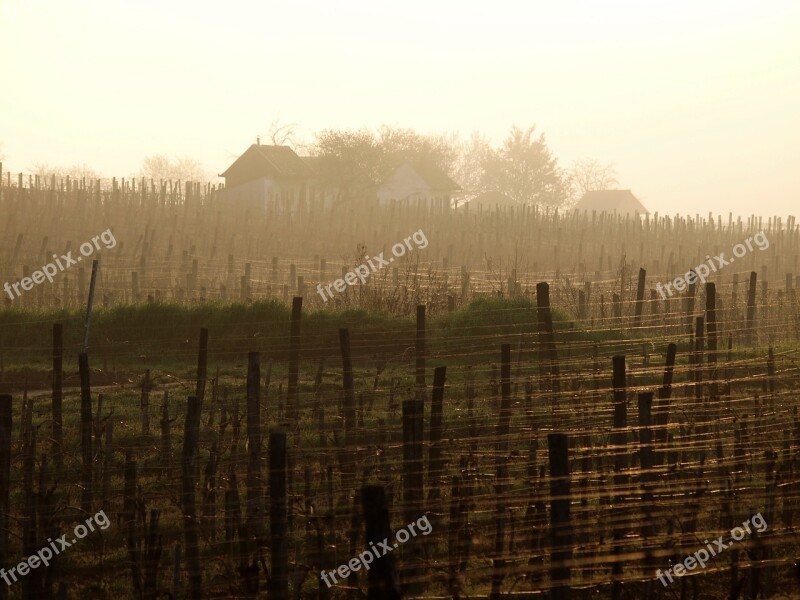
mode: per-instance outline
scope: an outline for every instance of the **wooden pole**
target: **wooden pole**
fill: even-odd
[[[198,541],[198,527],[195,489],[196,485],[197,463],[199,446],[200,400],[198,396],[189,396],[184,431],[184,442],[182,456],[182,492],[181,496],[184,519],[184,536],[186,548],[186,561],[189,578],[189,599],[194,600],[200,600],[202,596],[202,580]]]
[[[290,422],[295,423],[298,415],[298,384],[301,322],[303,298],[299,296],[293,298],[292,303],[290,334],[289,366],[286,405],[286,417]]]
[[[52,451],[57,469],[63,468],[63,423],[62,410],[63,360],[63,323],[53,323],[53,363],[52,412]]]
[[[9,566],[9,524],[11,512],[10,501],[10,480],[12,429],[12,395],[2,394],[0,398],[0,569]],[[0,600],[7,600],[9,586],[0,584]]]
[[[365,524],[365,547],[368,551],[361,554],[372,553],[373,547],[380,555],[372,564],[367,576],[368,582],[367,600],[400,600],[401,597],[393,553],[384,553],[377,549],[380,542],[393,539],[385,491],[382,486],[371,485],[362,487],[361,492],[361,500]]]
[[[83,351],[85,354],[88,350],[89,330],[93,307],[94,297],[95,292],[97,275],[99,268],[99,259],[94,259],[92,263],[92,271],[87,306],[87,310],[84,327],[85,329],[83,347]]]
[[[200,327],[199,337],[197,371],[196,390],[195,396],[198,400],[200,406],[202,406],[205,391],[207,375],[208,343],[208,330]]]
[[[247,450],[248,456],[246,484],[247,488],[247,511],[246,518],[248,525],[248,529],[258,537],[262,534],[264,515],[261,462],[261,425],[259,396],[260,384],[260,360],[258,352],[249,352],[248,357],[247,386]]]
[[[621,591],[621,581],[623,569],[623,563],[621,557],[623,553],[623,540],[626,529],[620,524],[624,519],[624,511],[621,507],[624,501],[625,493],[629,478],[625,473],[629,465],[627,450],[627,416],[626,373],[625,356],[618,355],[613,357],[613,371],[612,384],[614,400],[613,425],[611,439],[614,455],[614,476],[615,498],[614,503],[617,508],[612,519],[615,523],[613,529],[613,535],[614,545],[613,549],[614,559],[612,565],[613,582],[612,587],[612,598],[619,598]]]
[[[87,353],[83,352],[79,355],[80,390],[81,400],[80,410],[81,430],[82,466],[82,474],[81,509],[86,513],[91,512],[92,498],[93,460],[92,437],[93,426],[92,421],[92,409],[89,366]]]
[[[570,579],[572,570],[568,564],[572,557],[572,535],[570,527],[570,479],[569,456],[569,440],[567,434],[557,433],[550,433],[548,437],[550,480],[551,512],[551,581],[553,586],[551,600],[569,600],[571,593]]]
[[[286,465],[287,452],[286,433],[279,431],[271,431],[269,438],[269,480],[270,514],[270,544],[271,568],[268,590],[269,597],[273,600],[288,600],[288,547]]]
[[[415,346],[416,366],[416,384],[418,391],[424,391],[426,384],[425,378],[426,364],[426,349],[425,332],[426,308],[424,304],[419,304],[416,310],[416,342]]]
[[[443,473],[443,466],[441,442],[443,430],[443,408],[444,388],[446,377],[446,366],[435,367],[434,374],[430,424],[430,442],[428,464],[428,478],[429,500],[440,498],[440,488],[443,484],[441,480]]]

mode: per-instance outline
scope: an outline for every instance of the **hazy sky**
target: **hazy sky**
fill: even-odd
[[[86,164],[104,175],[126,176],[137,171],[146,155],[190,156],[218,174],[276,119],[298,123],[305,137],[323,128],[376,127],[385,122],[426,133],[480,130],[499,143],[512,124],[537,126],[564,167],[584,156],[617,164],[621,187],[631,188],[652,211],[796,215],[800,188],[800,7],[797,1],[747,2],[508,2],[475,3],[406,0],[389,4],[346,0],[320,2],[97,0],[0,0],[0,141],[6,169],[27,171],[37,162],[59,165]]]

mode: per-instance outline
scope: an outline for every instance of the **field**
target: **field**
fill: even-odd
[[[592,215],[539,209],[443,211],[418,206],[353,204],[334,210],[304,204],[271,208],[225,206],[212,186],[116,180],[105,188],[96,182],[46,181],[0,173],[0,283],[19,281],[69,251],[84,261],[4,301],[0,315],[0,562],[6,571],[102,509],[111,522],[0,590],[3,598],[143,598],[423,598],[800,598],[800,405],[799,230],[793,218]],[[426,239],[360,283],[323,301],[317,290],[421,230]],[[391,552],[328,587],[321,577],[386,539],[399,541]],[[673,295],[657,290],[722,252],[737,260]],[[720,539],[729,546],[694,568],[678,578],[675,565]],[[84,341],[91,264],[100,256],[86,349]],[[109,229],[115,240],[84,255],[79,247]],[[750,520],[741,540],[731,543],[731,531]],[[423,533],[394,537],[410,523]]]

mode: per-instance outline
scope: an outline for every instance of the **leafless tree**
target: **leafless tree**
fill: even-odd
[[[90,180],[99,178],[101,176],[94,170],[86,165],[56,166],[41,162],[37,162],[32,165],[29,170],[31,174],[36,175],[43,179],[48,179],[54,176],[58,179],[63,179],[67,177],[76,180],[82,180],[80,179]]]
[[[614,188],[619,184],[615,167],[612,163],[602,164],[598,161],[594,159],[582,159],[575,162],[569,172],[570,182],[572,187],[573,197],[577,200],[587,192]]]
[[[298,123],[282,123],[278,117],[271,122],[268,130],[267,135],[273,145],[287,145],[294,148],[297,144],[297,133]]]
[[[143,162],[141,170],[138,176],[157,181],[162,180],[169,180],[192,181],[196,182],[207,181],[209,177],[207,172],[203,165],[198,161],[187,157],[171,159],[164,155],[153,155],[145,158]]]

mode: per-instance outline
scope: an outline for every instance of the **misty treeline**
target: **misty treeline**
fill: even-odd
[[[202,182],[210,179],[209,171],[198,160],[188,157],[179,157],[171,158],[162,154],[147,156],[143,161],[140,169],[132,174],[131,178],[140,178],[151,179],[155,181],[165,180]],[[74,180],[91,180],[103,178],[96,170],[84,164],[76,164],[69,166],[59,166],[37,161],[29,169],[31,174],[47,180],[54,176],[58,181],[67,177]]]
[[[562,167],[547,144],[544,133],[538,132],[535,126],[523,128],[514,125],[500,145],[493,145],[483,133],[475,132],[466,137],[456,134],[422,134],[411,129],[384,125],[376,129],[326,129],[316,133],[312,141],[298,141],[291,126],[272,125],[273,135],[267,135],[269,142],[291,146],[301,155],[324,157],[334,160],[347,173],[366,185],[376,184],[385,180],[396,167],[405,162],[438,167],[462,187],[464,201],[481,194],[493,192],[505,195],[515,203],[545,206],[570,206],[587,191],[612,188],[618,185],[614,166],[591,159],[576,160],[570,167]],[[205,182],[213,177],[209,173],[222,171],[226,165],[216,165],[210,169],[194,158],[154,154],[145,158],[133,177],[160,180]],[[31,166],[30,173],[45,178],[99,179],[101,175],[86,165],[62,167],[38,163]]]
[[[475,132],[465,139],[457,134],[420,134],[411,129],[397,128],[385,125],[375,130],[324,130],[317,134],[314,143],[306,147],[310,154],[337,158],[355,166],[373,182],[381,182],[402,162],[421,163],[439,167],[462,187],[465,199],[489,192],[501,193],[516,203],[550,206],[570,205],[588,190],[612,188],[617,183],[613,165],[604,165],[593,159],[578,160],[571,168],[562,168],[547,144],[544,133],[537,132],[535,126],[523,128],[514,125],[500,146],[493,146],[485,135]]]

